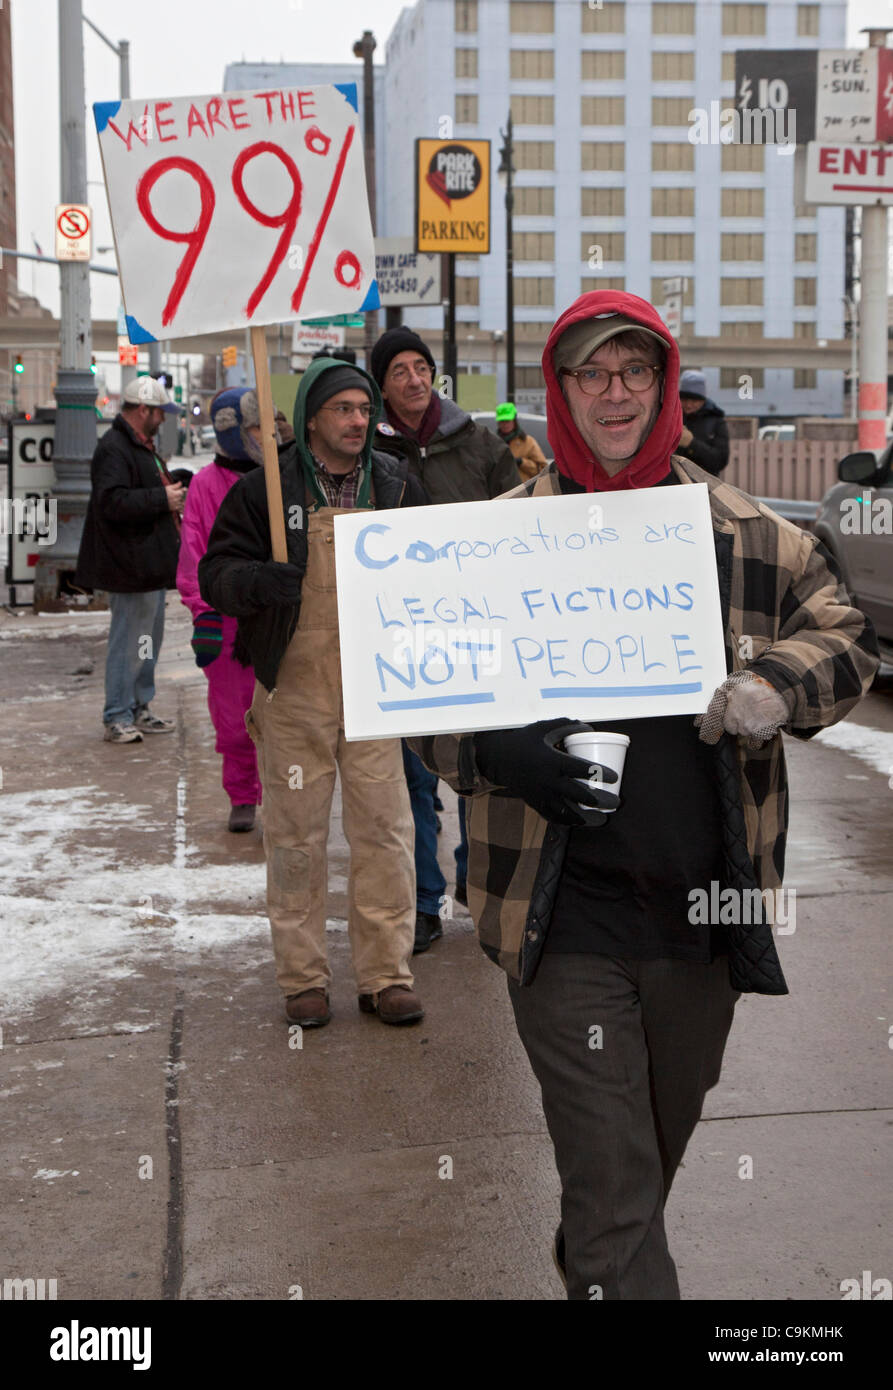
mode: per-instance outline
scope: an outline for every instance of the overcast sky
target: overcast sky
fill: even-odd
[[[127,37],[131,46],[131,88],[134,98],[213,93],[221,90],[225,66],[232,61],[352,61],[352,45],[366,27],[372,28],[380,45],[376,56],[383,59],[384,45],[405,0],[212,0],[83,0],[83,11],[114,41]],[[53,214],[59,195],[57,0],[10,0],[12,19],[19,250],[33,250],[32,235],[46,254],[54,254]],[[118,96],[118,63],[112,51],[85,25],[84,30],[86,100],[88,112],[95,101]],[[112,245],[96,136],[91,117],[87,129],[88,200],[94,209],[95,247]],[[57,268],[20,262],[19,283],[57,314],[59,301]],[[854,0],[849,9],[848,43],[862,47],[859,28],[870,23],[893,25],[893,8],[888,0]],[[119,299],[116,279],[94,274],[91,279],[93,317],[103,319],[114,317]],[[113,266],[114,255],[96,255],[94,259]]]

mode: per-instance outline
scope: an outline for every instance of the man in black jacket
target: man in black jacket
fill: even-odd
[[[689,459],[707,472],[717,477],[726,466],[729,458],[729,438],[724,411],[706,396],[706,381],[703,372],[690,369],[683,372],[680,377],[679,393],[684,419],[684,426],[676,452]]]
[[[142,741],[143,733],[170,733],[175,724],[154,716],[149,707],[155,692],[154,670],[163,638],[165,591],[176,584],[180,520],[187,489],[172,479],[152,443],[165,413],[177,411],[162,383],[145,375],[125,388],[121,412],[96,447],[91,467],[91,492],[74,581],[80,586],[108,591],[111,616],[106,664],[104,723],[106,741],[125,743]]]
[[[240,643],[258,678],[246,725],[258,749],[262,784],[268,907],[277,973],[288,1020],[305,1028],[328,1024],[331,973],[326,953],[327,843],[336,769],[340,770],[344,829],[350,848],[348,926],[360,1009],[390,1024],[413,1023],[424,1016],[410,970],[415,918],[412,823],[399,739],[345,741],[334,551],[334,517],[343,511],[425,504],[425,493],[403,462],[371,450],[381,398],[373,379],[361,370],[328,357],[314,360],[301,380],[294,411],[295,443],[279,454],[288,561],[273,561],[265,481],[262,470],[248,474],[229,491],[221,506],[197,574],[202,595],[213,609],[238,618]]]

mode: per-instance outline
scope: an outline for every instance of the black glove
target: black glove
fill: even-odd
[[[523,728],[475,733],[474,744],[477,765],[485,778],[510,794],[521,798],[546,820],[570,826],[603,825],[608,818],[601,812],[617,808],[620,798],[613,792],[585,785],[573,779],[597,776],[602,783],[617,782],[617,774],[611,769],[558,750],[555,745],[569,734],[590,731],[590,725],[564,718],[536,722]],[[580,803],[591,809],[583,812]]]
[[[293,564],[269,561],[261,565],[252,578],[251,591],[251,601],[262,607],[296,605],[300,599],[303,572]]]

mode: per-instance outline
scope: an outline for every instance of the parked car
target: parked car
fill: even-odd
[[[204,425],[200,431],[200,444],[202,449],[207,449],[214,450],[216,447],[216,435],[213,426],[209,425]]]
[[[796,437],[796,426],[792,424],[770,424],[759,428],[758,435],[758,440],[781,441],[794,441]]]
[[[893,443],[878,452],[862,451],[847,455],[838,465],[839,482],[827,492],[820,505],[814,527],[815,533],[836,559],[853,602],[873,621],[882,645],[886,662],[893,659]]]
[[[546,417],[518,412],[517,420],[524,432],[532,436],[540,446],[547,460],[551,461],[553,457],[553,451],[549,443],[546,431]],[[494,433],[498,434],[495,414],[491,412],[472,411],[471,418]]]

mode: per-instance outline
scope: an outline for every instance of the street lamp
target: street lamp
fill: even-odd
[[[497,176],[505,191],[506,229],[506,400],[514,403],[515,387],[513,252],[513,198],[512,177],[515,172],[512,162],[513,154],[513,127],[511,111],[509,111],[506,129],[500,131],[504,142],[500,152],[500,164],[497,171]]]

